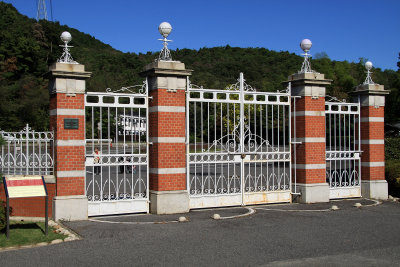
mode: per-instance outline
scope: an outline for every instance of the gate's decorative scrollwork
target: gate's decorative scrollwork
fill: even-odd
[[[207,150],[203,149],[203,152],[215,152],[218,148],[218,153],[225,153],[240,152],[240,124],[237,124],[234,128],[230,134],[224,136],[217,140],[214,140],[211,145]],[[249,125],[244,125],[245,130],[244,133],[244,144],[243,146],[244,152],[260,152],[264,147],[264,152],[278,152],[279,150],[271,145],[270,145],[269,141],[264,139],[260,136],[252,133],[248,126]]]
[[[134,94],[137,93],[142,94],[146,94],[147,92],[147,85],[146,81],[142,81],[144,82],[140,85],[135,85],[124,87],[120,87],[122,88],[113,91],[111,88],[107,88],[106,91],[108,93],[130,93]]]

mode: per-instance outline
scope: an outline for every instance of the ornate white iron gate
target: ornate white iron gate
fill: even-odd
[[[326,102],[326,111],[325,115],[326,119],[326,178],[327,182],[330,186],[330,199],[340,198],[357,197],[361,197],[361,188],[360,133],[360,103],[331,102]]]
[[[291,202],[291,158],[290,135],[290,91],[272,93],[262,92],[257,92],[250,86],[245,83],[241,72],[239,82],[223,90],[196,88],[188,82],[187,101],[187,183],[190,194],[190,208],[196,208],[264,203],[273,202]]]
[[[142,85],[127,87],[114,92],[109,89],[105,93],[89,92],[85,95],[86,123],[86,192],[89,204],[88,210],[89,216],[141,212],[148,212],[148,124],[148,97],[147,82]]]

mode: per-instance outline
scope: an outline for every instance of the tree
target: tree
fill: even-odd
[[[316,53],[313,57],[315,59],[321,59],[325,58],[329,59],[329,57],[327,53],[323,51],[321,52]]]
[[[139,74],[145,65],[154,61],[158,52],[136,53],[123,53],[89,35],[59,23],[43,20],[38,22],[20,14],[12,5],[0,1],[0,130],[18,130],[28,123],[36,130],[47,130],[49,126],[49,97],[47,89],[48,80],[45,75],[48,69],[48,65],[56,61],[62,53],[59,36],[62,31],[69,31],[73,36],[71,53],[75,60],[84,65],[87,70],[92,72],[92,76],[87,82],[87,91],[104,91],[108,88],[116,89],[142,83],[143,79]],[[224,89],[228,85],[236,83],[239,73],[243,72],[247,83],[259,91],[275,91],[284,89],[281,83],[290,75],[300,70],[303,58],[287,51],[276,52],[263,48],[245,48],[227,46],[195,49],[179,49],[171,51],[173,58],[184,62],[187,68],[195,70],[190,78],[191,83],[208,88]],[[364,63],[368,60],[361,57],[360,62],[334,61],[324,52],[316,53],[311,63],[313,70],[325,74],[326,78],[334,80],[327,88],[327,93],[340,99],[349,98],[348,94],[354,86],[363,82],[365,78]],[[400,55],[399,53],[398,71],[383,71],[378,68],[374,70],[373,79],[392,92],[387,101],[391,108],[386,109],[387,119],[392,120],[398,118],[399,111],[395,108],[400,106],[400,98],[394,96],[400,89]]]

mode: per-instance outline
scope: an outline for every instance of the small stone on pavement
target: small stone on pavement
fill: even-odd
[[[222,219],[221,218],[219,214],[215,214],[211,217],[216,220]]]
[[[183,216],[179,217],[178,221],[181,222],[186,222],[187,220],[187,218]]]

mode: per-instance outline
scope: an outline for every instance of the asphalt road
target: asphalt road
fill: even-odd
[[[218,212],[223,217],[247,213],[245,208],[193,211],[186,215],[190,221],[185,223],[169,222],[177,219],[179,215],[145,215],[110,217],[103,217],[99,220],[125,223],[109,223],[93,221],[70,222],[65,224],[83,236],[82,240],[42,247],[4,252],[0,252],[0,266],[147,266],[151,265],[166,266],[316,266],[391,266],[400,264],[400,202],[385,202],[381,205],[358,208],[352,206],[356,201],[366,205],[372,202],[364,200],[348,200],[323,204],[303,205],[299,204],[255,206],[256,213],[250,216],[223,220],[214,220],[209,217]],[[326,211],[333,203],[341,209],[337,211]],[[167,223],[152,224],[142,223],[151,221]]]

